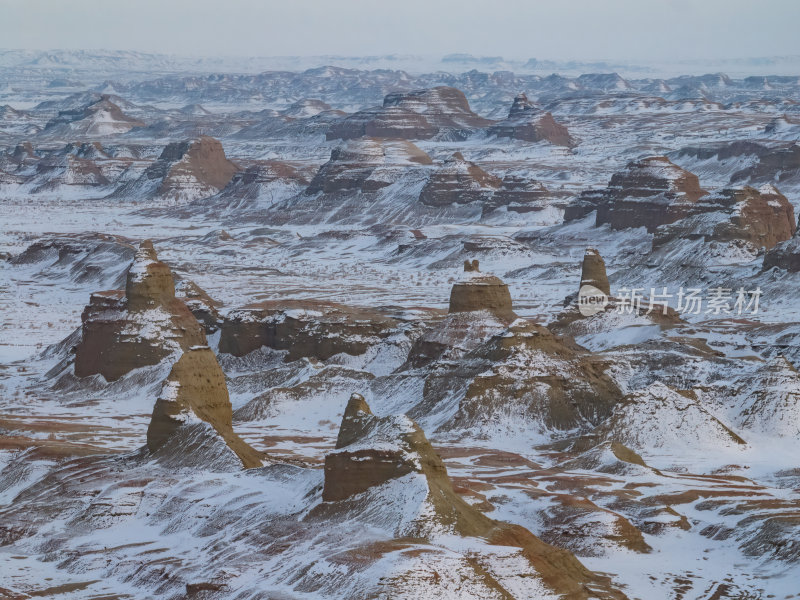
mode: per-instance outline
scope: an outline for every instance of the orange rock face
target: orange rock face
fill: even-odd
[[[596,225],[608,224],[614,229],[621,229],[631,227],[644,227],[651,232],[660,225],[672,223],[688,215],[694,203],[707,192],[700,187],[697,176],[673,164],[665,157],[651,157],[629,163],[623,171],[614,174],[597,207]]]

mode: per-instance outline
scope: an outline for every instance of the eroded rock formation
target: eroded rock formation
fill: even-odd
[[[800,272],[800,233],[800,229],[797,229],[794,236],[790,240],[780,243],[766,253],[763,264],[763,270],[768,270],[775,267],[794,273]]]
[[[589,285],[601,290],[605,295],[610,295],[610,286],[606,271],[605,263],[598,250],[591,248],[587,248],[585,252],[583,261],[580,286],[581,288],[585,285]]]
[[[438,169],[432,174],[422,189],[419,199],[424,205],[439,207],[455,204],[467,204],[473,202],[486,202],[490,200],[494,192],[502,187],[502,180],[497,177],[486,172],[474,163],[465,160],[461,152],[456,152]]]
[[[83,310],[81,339],[76,347],[75,374],[79,377],[99,374],[109,381],[115,380],[136,368],[156,364],[169,355],[196,345],[206,345],[205,332],[184,302],[175,297],[174,281],[169,267],[158,260],[152,244],[148,239],[140,245],[127,276],[126,291],[114,290],[92,294],[89,305]]]
[[[796,225],[793,206],[774,186],[767,184],[758,189],[747,186],[739,188],[727,188],[705,196],[690,208],[686,217],[679,222],[659,227],[656,232],[653,246],[657,247],[671,240],[683,240],[702,239],[707,242],[745,242],[755,249],[763,248],[770,249],[779,243],[790,239],[795,231]]]
[[[195,139],[171,143],[166,146],[157,160],[151,164],[138,180],[121,188],[115,193],[122,195],[134,193],[148,195],[152,194],[167,199],[177,201],[188,201],[213,195],[221,190],[229,183],[239,167],[227,159],[221,143],[212,137],[202,136]]]
[[[658,226],[676,222],[689,214],[694,204],[708,192],[700,188],[697,176],[673,164],[668,158],[656,156],[630,162],[622,171],[614,174],[605,190],[584,192],[578,200],[565,211],[565,220],[580,219],[596,209],[596,225],[609,224],[613,230],[633,227],[644,227],[652,233]]]
[[[308,301],[279,302],[267,301],[233,312],[225,322],[221,324],[220,351],[238,356],[243,356],[262,346],[287,351],[287,360],[307,357],[325,360],[337,354],[361,355],[372,345],[389,336],[395,331],[398,324],[394,319],[376,311],[355,308],[337,304]]]
[[[362,110],[331,126],[326,135],[327,139],[351,139],[363,137],[373,137],[403,139],[429,139],[445,131],[484,127],[492,122],[473,113],[463,92],[455,88],[443,86],[410,92],[400,92],[388,94],[384,99],[383,106]]]
[[[365,138],[348,142],[332,151],[330,160],[321,167],[306,190],[306,194],[331,193],[342,191],[359,191],[365,193],[374,192],[393,183],[397,178],[400,171],[406,168],[432,164],[432,159],[411,142],[399,140],[384,140]]]
[[[61,111],[57,117],[46,124],[45,131],[51,134],[60,131],[67,135],[88,136],[101,136],[124,133],[136,127],[143,127],[144,123],[125,114],[117,103],[113,101],[110,95],[104,94],[98,100],[78,109]]]
[[[512,175],[505,175],[502,181],[501,188],[495,191],[484,209],[484,215],[491,210],[504,207],[509,211],[524,213],[545,209],[548,205],[545,201],[549,195],[548,189],[539,181],[522,176]]]
[[[183,459],[192,463],[194,453],[201,452],[207,455],[214,450],[209,446],[221,446],[222,443],[236,455],[246,469],[262,465],[261,455],[247,444],[232,430],[232,409],[223,372],[213,352],[206,346],[193,346],[184,352],[181,357],[174,365],[155,404],[147,433],[147,448],[152,453],[174,462],[179,462]],[[206,425],[210,426],[220,439],[210,436]],[[224,457],[227,453],[223,447],[217,447],[216,451]]]
[[[612,587],[610,581],[586,569],[570,552],[548,545],[522,527],[490,519],[462,499],[454,490],[443,461],[435,451],[419,426],[404,414],[380,417],[373,414],[363,397],[355,393],[350,399],[344,414],[335,450],[325,457],[324,502],[355,502],[365,492],[401,479],[412,489],[421,484],[427,491],[422,501],[423,506],[412,508],[419,521],[405,534],[420,537],[434,537],[439,533],[452,532],[462,536],[483,538],[487,543],[521,548],[523,555],[546,585],[564,598],[577,599],[589,598],[622,599],[624,595]]]
[[[506,119],[489,127],[486,131],[491,135],[532,142],[546,141],[555,145],[571,147],[575,144],[566,127],[556,122],[551,113],[533,105],[523,92],[516,96]]]
[[[514,319],[511,296],[508,287],[498,277],[480,272],[478,260],[464,262],[464,274],[461,280],[452,285],[448,312],[451,314],[456,313],[478,311],[487,311],[504,319]]]
[[[731,175],[731,182],[751,181],[762,182],[784,181],[788,179],[796,179],[800,173],[800,144],[795,143],[787,146],[771,149],[761,152],[756,163]]]

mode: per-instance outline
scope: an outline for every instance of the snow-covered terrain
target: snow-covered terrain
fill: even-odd
[[[693,66],[610,65],[595,69],[458,56],[426,61],[412,57],[316,59],[188,59],[135,53],[1,52],[0,59],[0,311],[0,598],[611,598],[689,600],[793,598],[800,594],[800,464],[800,245],[795,216],[800,208],[800,79],[792,60],[704,75]],[[585,282],[608,285],[604,311],[586,316],[579,311],[579,290]],[[202,368],[178,365],[194,352],[206,355]],[[151,441],[159,426],[168,440],[157,449]]]

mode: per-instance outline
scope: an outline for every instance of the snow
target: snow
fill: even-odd
[[[798,431],[797,277],[783,272],[760,273],[762,255],[748,249],[683,240],[658,254],[645,231],[594,228],[594,215],[562,225],[563,208],[586,188],[602,188],[630,159],[666,154],[710,190],[727,185],[732,174],[754,164],[753,155],[699,159],[680,149],[745,140],[789,140],[791,120],[778,122],[778,135],[766,136],[764,128],[787,109],[796,84],[769,81],[769,96],[740,82],[704,85],[708,101],[682,97],[684,81],[644,81],[631,64],[609,85],[632,88],[600,94],[571,77],[580,66],[565,65],[563,88],[548,89],[530,74],[549,67],[515,69],[530,76],[507,85],[475,83],[469,96],[475,110],[505,115],[516,88],[551,97],[549,109],[581,142],[574,150],[475,137],[415,143],[438,163],[457,151],[498,178],[509,173],[541,181],[550,192],[540,212],[495,211],[484,219],[479,204],[432,211],[414,204],[429,169],[411,163],[405,142],[385,145],[372,180],[392,183],[375,194],[295,203],[305,184],[273,181],[238,197],[230,189],[220,195],[185,178],[181,207],[145,186],[111,197],[117,186],[94,185],[66,166],[52,179],[1,186],[0,252],[17,255],[40,238],[86,246],[85,231],[117,237],[120,249],[150,238],[177,276],[201,285],[229,317],[248,304],[265,300],[314,299],[382,309],[403,323],[390,337],[371,344],[363,355],[285,362],[286,352],[261,348],[243,358],[221,356],[236,414],[233,428],[277,464],[242,473],[214,473],[194,468],[166,469],[125,454],[143,446],[154,399],[175,400],[178,389],[165,381],[175,356],[114,381],[72,377],[69,350],[76,338],[49,349],[77,331],[90,293],[124,286],[129,253],[49,250],[31,263],[0,261],[0,434],[10,447],[70,443],[99,455],[54,461],[24,450],[0,450],[0,511],[17,510],[30,533],[0,548],[1,585],[30,593],[47,585],[87,585],[57,597],[131,595],[184,594],[186,583],[206,581],[224,573],[230,594],[344,598],[374,592],[375,597],[494,597],[474,576],[476,563],[516,597],[552,597],[517,550],[455,535],[435,522],[423,475],[414,473],[363,493],[346,513],[321,517],[322,460],[331,451],[348,396],[361,392],[378,415],[405,413],[423,404],[432,372],[403,366],[414,341],[453,342],[452,365],[508,326],[485,312],[471,321],[442,316],[454,281],[480,281],[484,274],[461,274],[463,260],[474,259],[509,285],[517,314],[545,324],[557,324],[565,297],[576,292],[585,247],[596,247],[607,263],[613,291],[621,287],[763,287],[763,312],[749,320],[688,315],[675,325],[609,311],[573,324],[564,332],[598,357],[629,399],[599,431],[638,450],[650,468],[622,463],[606,448],[592,469],[565,469],[564,439],[586,431],[553,432],[510,404],[471,429],[437,431],[459,408],[467,381],[460,379],[419,420],[468,502],[563,545],[570,526],[578,533],[573,550],[588,567],[611,574],[632,598],[683,598],[726,594],[752,598],[797,594],[798,560],[791,555],[796,530],[774,526],[780,514],[796,515]],[[252,79],[229,74],[220,82],[199,75],[231,59],[187,59],[129,53],[2,53],[0,61],[16,79],[0,90],[0,101],[21,109],[55,101],[0,131],[6,147],[30,136],[37,146],[63,147],[66,141],[40,129],[58,111],[84,102],[19,78],[38,69],[65,69],[112,88],[135,104],[124,112],[166,129],[124,133],[106,110],[96,111],[92,122],[110,157],[96,159],[103,173],[120,174],[119,184],[136,181],[163,148],[165,135],[180,137],[195,127],[219,127],[227,155],[239,161],[277,157],[311,177],[339,142],[325,142],[324,132],[257,135],[258,109],[285,109],[301,97],[319,97],[336,108],[354,110],[379,103],[383,88],[466,82],[462,74],[417,76],[423,63],[411,57],[329,58],[334,66],[304,75],[272,73]],[[539,352],[520,352],[506,363],[487,366],[480,375],[571,376],[564,363]],[[343,449],[401,450],[394,436],[411,430],[409,418],[400,416],[368,442]],[[247,59],[238,72],[259,73],[274,66],[319,66],[318,58]],[[161,337],[168,315],[156,309],[142,314],[130,332]],[[623,519],[640,530],[652,553],[633,552],[619,540]],[[216,113],[178,116],[170,110],[199,102]],[[797,205],[798,182],[789,178],[773,184]],[[286,317],[315,321],[321,310],[287,310]],[[661,65],[665,78],[680,68],[702,72],[698,65]],[[430,539],[397,542],[397,536],[422,532]],[[382,576],[393,581],[392,594],[374,585]],[[388,64],[393,71],[378,75],[363,69]],[[244,408],[259,396],[258,409],[245,419]],[[346,80],[338,65],[361,69]],[[673,177],[672,170],[652,167],[654,175]],[[139,262],[131,274],[141,278],[147,265]],[[572,501],[583,507],[577,516],[567,511]],[[286,207],[288,222],[273,220]],[[757,69],[739,62],[731,70]],[[528,389],[546,395],[548,385]],[[219,331],[208,342],[218,349]],[[726,538],[708,532],[733,530]]]

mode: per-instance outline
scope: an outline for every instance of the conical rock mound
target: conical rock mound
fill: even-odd
[[[567,128],[555,120],[551,113],[533,105],[523,92],[516,96],[506,119],[495,124],[487,129],[488,134],[531,142],[547,141],[552,144],[569,147],[575,146],[575,142],[571,137]]]
[[[493,430],[525,430],[533,434],[584,428],[599,423],[611,414],[614,406],[624,397],[614,381],[605,373],[608,363],[589,354],[566,338],[560,338],[541,325],[520,319],[462,358],[461,364],[438,372],[429,378],[426,393],[431,400],[437,396],[446,398],[449,390],[457,389],[466,383],[466,390],[452,419],[445,425],[445,429],[476,431],[491,435]]]
[[[166,264],[158,260],[152,241],[146,239],[140,246],[136,253],[134,261],[127,274],[126,287],[126,296],[129,310],[145,310],[152,307],[165,305],[175,298],[175,286],[171,270]]]
[[[549,546],[522,527],[492,520],[466,502],[454,491],[445,466],[418,425],[404,414],[380,417],[373,414],[363,397],[355,393],[351,398],[345,412],[335,450],[326,457],[323,500],[330,503],[368,501],[375,499],[368,493],[396,481],[406,488],[423,480],[427,490],[424,502],[427,508],[393,507],[400,510],[416,512],[416,528],[403,532],[406,536],[428,538],[455,533],[467,537],[482,538],[491,545],[517,547],[543,583],[562,597],[576,600],[585,598],[624,599],[624,595],[611,587],[609,580],[588,570],[568,551]],[[410,495],[392,497],[392,503],[409,502]],[[370,507],[365,505],[364,512],[370,512]],[[410,476],[416,476],[412,483]]]
[[[178,452],[188,460],[196,459],[195,452],[199,450],[208,451],[206,436],[198,435],[197,424],[209,424],[229,449],[237,456],[245,468],[259,467],[262,463],[261,456],[234,432],[232,426],[232,408],[223,372],[213,352],[206,346],[192,348],[185,352],[173,367],[155,404],[147,434],[147,449],[156,455],[167,446],[170,451],[161,453],[175,459],[174,453]],[[184,442],[177,446],[171,442],[178,438]],[[194,438],[196,444],[186,443]]]
[[[745,447],[746,442],[705,408],[697,399],[693,392],[678,391],[657,381],[645,389],[630,394],[614,408],[613,414],[595,430],[591,436],[577,445],[576,450],[600,440],[618,442],[639,453],[655,452],[692,453]]]

